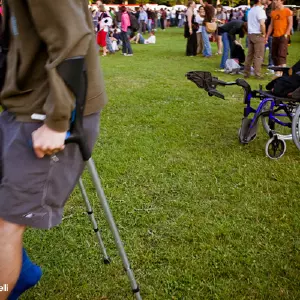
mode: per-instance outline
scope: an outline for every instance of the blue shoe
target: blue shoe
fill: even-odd
[[[27,255],[27,254],[24,248],[23,249],[23,257],[22,268],[17,282],[14,288],[8,298],[8,300],[17,300],[24,292],[37,284],[40,279],[42,275],[42,271],[40,267],[32,263]]]

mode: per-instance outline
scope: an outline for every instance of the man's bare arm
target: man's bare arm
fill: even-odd
[[[261,19],[263,20],[260,20],[260,26],[261,32],[264,37],[266,36],[266,32],[265,19]]]
[[[273,23],[273,19],[271,19],[271,22],[268,28],[268,31],[266,37],[266,41],[268,38],[271,34],[272,33],[274,24]]]
[[[192,13],[190,12],[187,13],[188,19],[189,32],[192,33]]]
[[[285,35],[290,35],[291,33],[291,31],[293,23],[293,16],[289,16],[288,19],[288,25]]]

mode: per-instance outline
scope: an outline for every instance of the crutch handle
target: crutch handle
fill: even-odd
[[[91,151],[88,146],[86,142],[84,137],[83,124],[83,116],[85,105],[86,96],[87,90],[87,78],[85,66],[85,59],[81,56],[70,58],[65,60],[57,66],[57,71],[60,76],[63,80],[67,87],[68,87],[75,97],[75,108],[72,113],[70,121],[70,128],[66,135],[65,144],[75,143],[78,144],[82,157],[84,161],[88,161],[91,156]],[[45,120],[46,116],[45,115],[33,114],[32,117],[34,119],[41,120]],[[32,148],[32,140],[28,143]]]
[[[75,143],[78,144],[82,157],[84,161],[88,161],[91,156],[91,151],[88,146],[84,137],[83,124],[83,116],[85,105],[86,96],[87,90],[87,77],[85,65],[85,61],[84,57],[80,56],[78,57],[74,57],[63,61],[57,68],[58,73],[64,81],[68,88],[71,90],[75,97],[75,109],[72,113],[72,118],[71,118],[69,135],[66,139],[65,144]]]
[[[91,152],[86,142],[83,137],[83,133],[77,131],[76,133],[71,133],[70,132],[69,137],[66,138],[65,143],[66,144],[74,143],[78,144],[82,157],[84,161],[88,161],[89,160],[91,156]]]

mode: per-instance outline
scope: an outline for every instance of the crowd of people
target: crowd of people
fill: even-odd
[[[269,49],[268,60],[268,66],[285,66],[288,53],[288,46],[291,40],[290,36],[296,31],[300,29],[300,10],[295,9],[292,11],[284,6],[284,0],[254,0],[254,5],[250,8],[229,9],[225,10],[222,5],[212,6],[212,0],[200,0],[201,6],[197,9],[194,1],[190,0],[185,10],[179,9],[178,10],[162,8],[158,10],[146,8],[142,5],[134,9],[124,6],[119,7],[118,12],[113,8],[106,9],[102,2],[98,0],[96,6],[90,7],[98,43],[103,55],[112,54],[120,50],[124,56],[133,56],[131,43],[148,44],[156,44],[156,38],[155,33],[158,28],[164,31],[168,27],[184,27],[184,36],[187,40],[186,51],[186,56],[195,56],[200,55],[208,59],[213,56],[211,43],[216,41],[217,47],[216,55],[221,55],[220,70],[225,70],[228,59],[234,60],[244,72],[245,78],[253,74],[258,78],[262,77],[261,69],[267,48]],[[243,44],[249,49],[246,56]],[[245,36],[245,43],[241,42]],[[280,76],[279,72],[275,75]]]
[[[111,7],[108,11],[101,1],[97,1],[97,5],[90,8],[97,38],[97,43],[102,51],[102,56],[107,56],[108,53],[113,54],[117,51],[121,50],[124,56],[133,56],[133,51],[130,43],[147,44],[156,44],[156,38],[155,33],[157,26],[163,30],[167,27],[171,26],[171,19],[168,19],[166,10],[155,11],[150,9],[145,9],[142,4],[139,8],[133,10],[123,5],[119,7],[118,11]],[[145,36],[146,32],[149,35],[147,39]]]
[[[300,10],[294,9],[293,11],[284,6],[284,0],[254,0],[254,4],[251,8],[241,9],[224,10],[222,5],[212,6],[212,0],[200,0],[201,6],[196,10],[196,5],[194,1],[190,0],[185,13],[185,25],[184,36],[187,40],[186,51],[186,56],[192,56],[201,55],[207,59],[213,56],[211,42],[217,42],[217,51],[216,55],[222,55],[221,61],[219,66],[221,71],[226,71],[226,62],[230,60],[234,61],[244,73],[244,77],[248,77],[252,74],[258,78],[262,77],[261,70],[267,48],[269,49],[268,60],[268,66],[286,66],[288,51],[288,46],[291,42],[291,36],[295,31],[300,30]],[[249,49],[246,56],[242,41],[245,36],[245,47]],[[281,72],[276,72],[275,76],[281,76]]]

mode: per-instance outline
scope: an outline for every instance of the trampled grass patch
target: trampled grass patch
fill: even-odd
[[[245,146],[239,144],[237,134],[243,112],[242,91],[235,87],[223,88],[227,100],[210,97],[185,78],[185,73],[192,70],[207,70],[228,81],[238,77],[217,72],[221,57],[215,56],[211,59],[184,56],[185,44],[182,30],[176,28],[157,33],[157,45],[133,45],[134,57],[125,57],[119,54],[100,58],[110,102],[102,113],[101,132],[93,156],[99,171],[104,188],[144,299],[300,299],[300,233],[299,170],[300,154],[291,141],[287,141],[287,152],[279,161],[273,161],[265,156],[264,149],[268,137],[260,127],[257,140]],[[129,285],[109,231],[88,176],[84,178],[103,233],[104,240],[113,261],[111,265],[104,265],[78,189],[73,194],[66,207],[63,225],[49,231],[27,230],[25,237],[25,244],[31,257],[43,267],[44,275],[40,284],[25,295],[23,299],[71,300],[78,299],[132,299]],[[290,48],[289,65],[299,60],[299,33]],[[264,85],[272,78],[267,74],[264,81],[249,80],[252,87],[257,88],[259,83]]]

